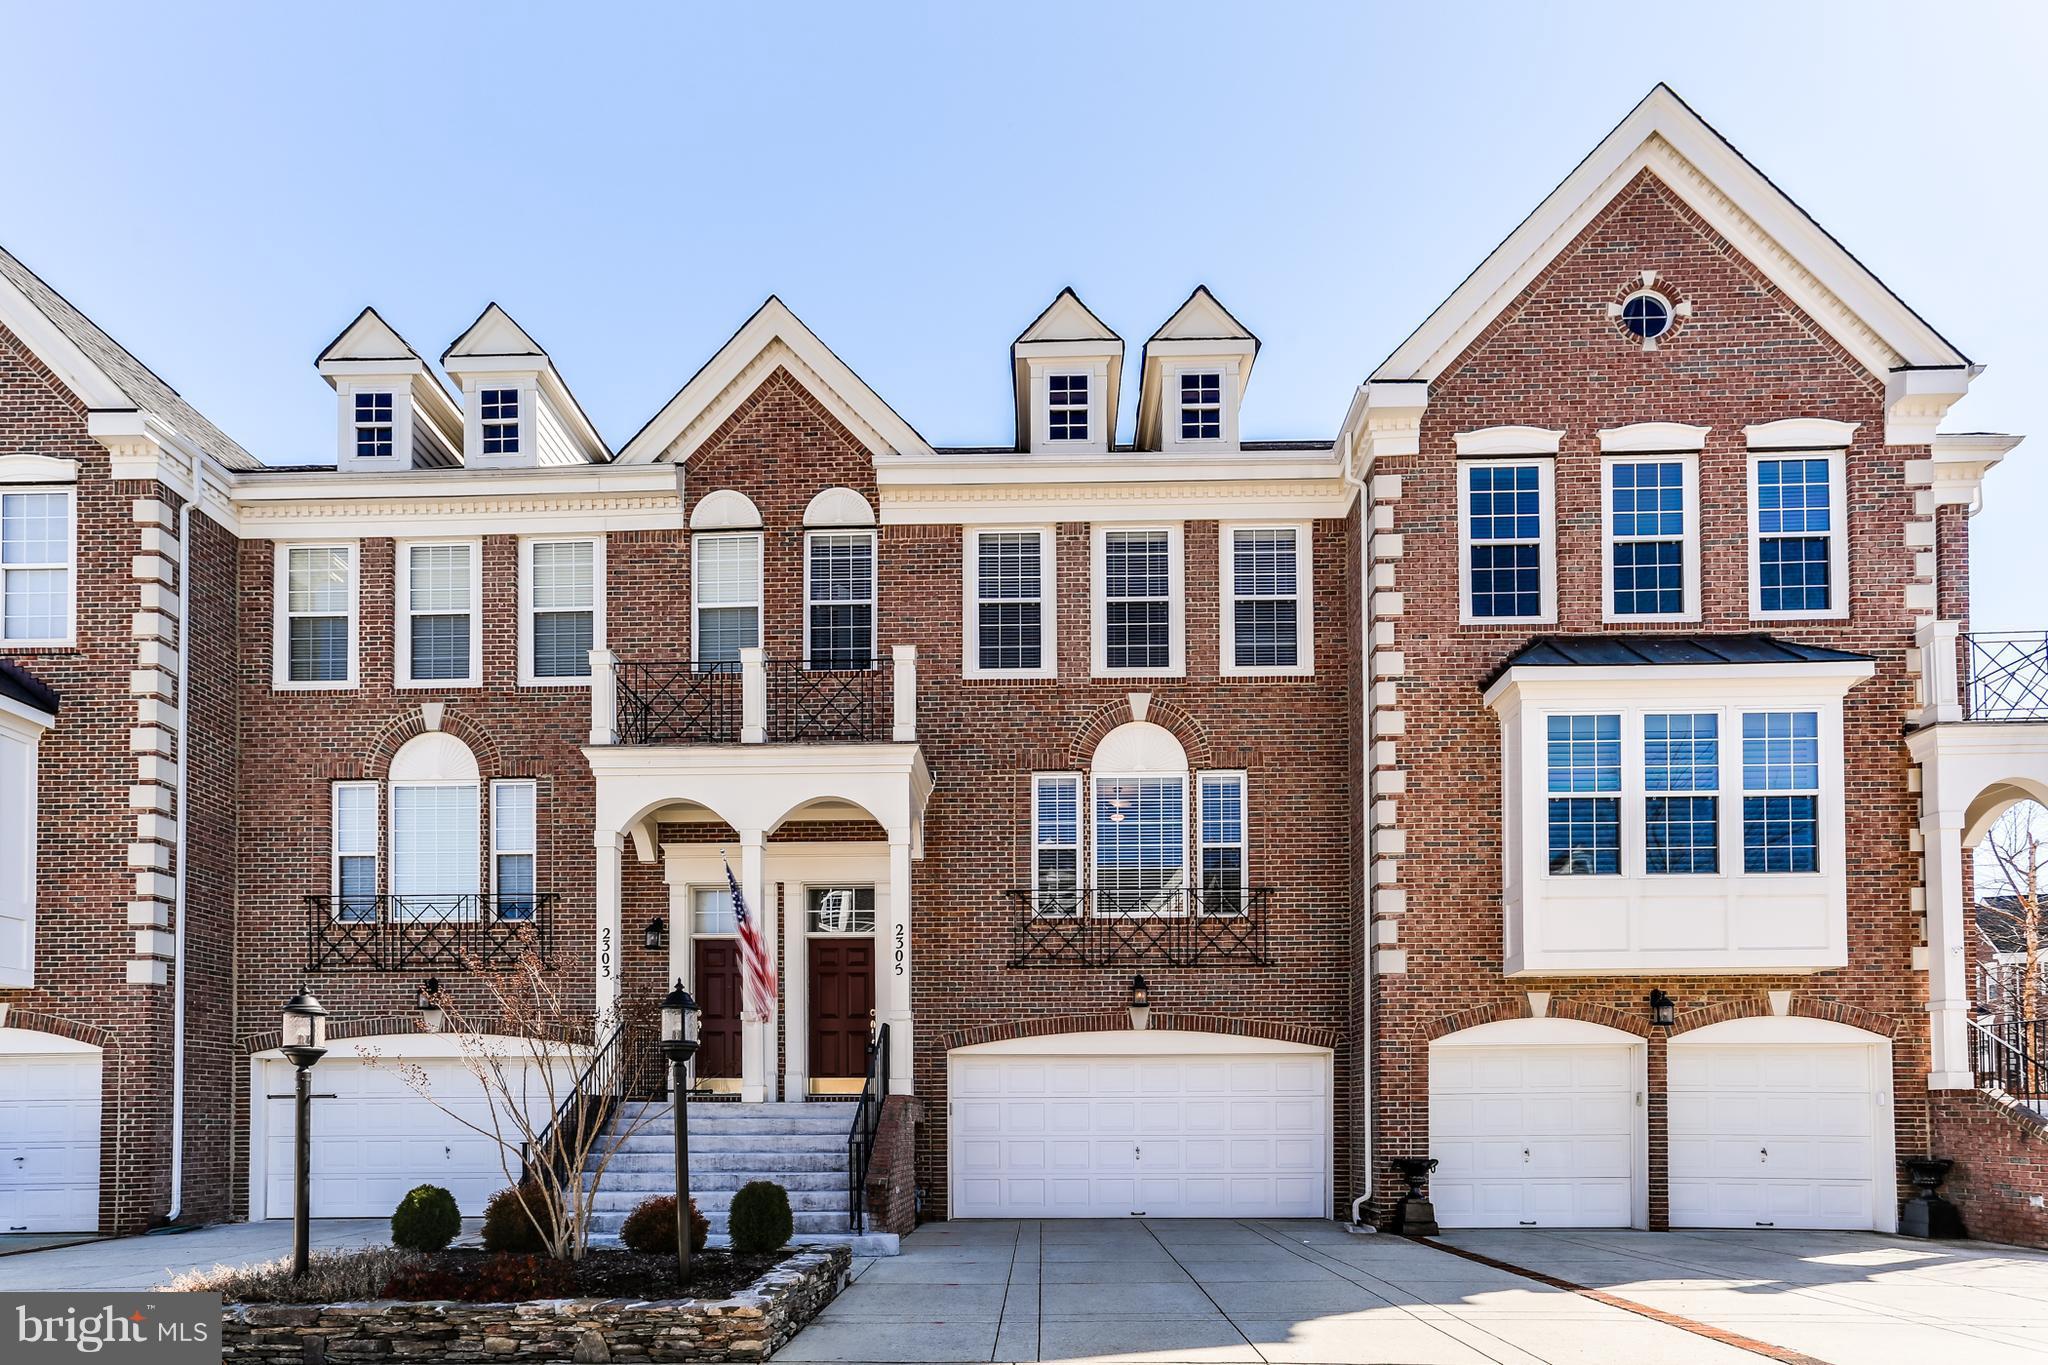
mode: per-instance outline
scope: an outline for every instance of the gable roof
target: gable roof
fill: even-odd
[[[425,363],[417,351],[370,306],[366,306],[348,326],[330,342],[316,358],[316,364],[329,361],[356,361],[403,360]]]
[[[1120,352],[1124,341],[1081,301],[1070,285],[1063,288],[1051,303],[1013,341],[1012,348],[1039,342],[1088,341],[1112,342]]]
[[[543,347],[495,301],[488,303],[471,325],[442,352],[441,363],[452,375],[464,370],[493,371],[500,368],[489,364],[469,365],[462,362],[504,360],[519,362],[502,368],[515,371],[538,371],[544,391],[563,409],[583,447],[583,454],[592,464],[610,461],[613,453]]]
[[[262,463],[200,413],[163,380],[9,252],[0,247],[0,316],[89,408],[96,411],[136,410],[152,413],[221,465],[231,469],[260,469]]]
[[[619,452],[619,463],[654,464],[680,443],[674,462],[683,462],[779,366],[787,370],[876,456],[934,453],[931,446],[778,298],[772,294]]]
[[[1216,299],[1206,285],[1197,285],[1185,301],[1155,332],[1145,345],[1164,341],[1212,340],[1249,341],[1256,352],[1260,341]]]
[[[1638,172],[1646,167],[1875,374],[1911,369],[1969,368],[1971,363],[1663,83],[1658,84],[1375,371],[1372,381],[1434,380]]]
[[[494,300],[489,303],[467,329],[443,351],[441,358],[444,362],[452,356],[466,357],[501,356],[546,359],[548,353]]]

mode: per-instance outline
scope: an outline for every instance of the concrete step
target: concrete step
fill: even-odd
[[[838,1212],[843,1214],[847,1211],[848,1193],[843,1186],[837,1190],[787,1191],[792,1212]],[[591,1206],[597,1210],[630,1212],[654,1193],[646,1190],[615,1189],[607,1185],[591,1195]],[[708,1218],[713,1212],[729,1209],[737,1191],[728,1190],[692,1190],[700,1212]]]
[[[754,1173],[770,1166],[777,1171],[792,1173],[815,1173],[836,1172],[843,1178],[848,1162],[843,1145],[828,1151],[775,1153],[771,1163],[756,1152],[703,1152],[692,1146],[689,1162],[693,1182],[722,1173]],[[623,1151],[613,1155],[605,1167],[608,1179],[626,1172],[658,1173],[665,1178],[673,1171],[673,1151],[656,1152]],[[600,1161],[594,1158],[586,1164],[586,1174],[597,1169]]]
[[[871,1232],[857,1236],[848,1232],[826,1233],[799,1233],[792,1234],[790,1246],[816,1246],[847,1245],[854,1257],[892,1257],[900,1254],[900,1239],[896,1234]],[[593,1247],[614,1247],[619,1245],[618,1234],[614,1232],[593,1232],[589,1238]],[[730,1244],[730,1238],[722,1232],[707,1236],[706,1249],[726,1249]]]
[[[715,1106],[720,1112],[714,1117],[700,1112],[701,1107],[693,1107],[690,1113],[690,1131],[693,1137],[700,1133],[812,1133],[837,1135],[843,1140],[852,1128],[853,1116],[850,1111],[819,1113],[817,1106],[811,1106],[806,1114],[762,1114],[753,1106]],[[634,1127],[630,1120],[617,1121],[614,1131],[631,1127],[636,1136],[655,1134],[673,1139],[674,1118],[663,1115],[646,1119]]]
[[[793,1194],[799,1191],[845,1190],[849,1179],[845,1170],[801,1171],[765,1171],[753,1168],[745,1170],[692,1171],[689,1182],[693,1193],[711,1191],[733,1191],[754,1180],[771,1180]],[[622,1190],[638,1192],[642,1197],[655,1193],[671,1193],[674,1187],[673,1171],[666,1169],[651,1171],[622,1171],[614,1167],[606,1171],[601,1188],[605,1191]]]
[[[799,1234],[846,1233],[851,1225],[845,1211],[792,1211],[792,1219],[795,1232]],[[615,1237],[631,1209],[615,1210],[596,1210],[589,1216],[592,1234],[606,1234]],[[700,1206],[700,1212],[704,1213],[714,1238],[726,1236],[727,1231],[727,1215],[725,1210],[705,1210]]]
[[[691,1153],[751,1153],[794,1152],[817,1153],[838,1152],[843,1160],[847,1144],[847,1134],[808,1133],[784,1134],[765,1132],[734,1133],[714,1132],[702,1133],[692,1129],[689,1145]],[[674,1155],[673,1135],[650,1135],[642,1133],[620,1139],[612,1148],[619,1153],[648,1153]]]

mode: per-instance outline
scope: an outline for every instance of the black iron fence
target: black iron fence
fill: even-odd
[[[737,665],[701,665],[691,661],[620,661],[616,664],[617,726],[620,743],[637,745],[737,743],[740,738],[742,680]]]
[[[866,1224],[866,1185],[883,1106],[889,1095],[890,1075],[890,1031],[888,1023],[879,1026],[867,1049],[867,1063],[863,1089],[858,1099],[848,1139],[848,1203],[851,1231],[856,1234],[864,1233]]]
[[[890,740],[893,726],[892,671],[886,658],[853,656],[838,659],[767,660],[767,738],[774,742],[817,743],[870,743]]]
[[[308,966],[313,971],[347,970],[394,971],[420,968],[505,967],[534,955],[546,962],[556,894],[516,895],[306,895]]]
[[[1964,711],[1966,719],[1978,721],[2048,720],[2048,632],[2009,633],[1970,633],[1961,636],[1965,666]]]
[[[2009,1018],[1990,1022],[1971,1020],[1973,1066],[1978,1084],[1997,1087],[2021,1102],[2036,1106],[2048,1103],[2048,1019]]]
[[[841,656],[764,661],[765,740],[786,743],[872,743],[892,740],[894,721],[893,670],[889,656],[856,653]],[[746,671],[739,662],[647,661],[620,660],[616,665],[616,728],[620,744],[739,744],[745,722]]]
[[[1144,890],[1082,888],[1070,890],[1013,890],[1007,893],[1013,913],[1015,944],[1010,966],[1197,966],[1216,963],[1268,965],[1268,919],[1274,888],[1227,888]]]

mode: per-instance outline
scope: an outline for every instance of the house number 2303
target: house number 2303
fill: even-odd
[[[893,974],[898,977],[904,976],[907,955],[905,926],[898,924],[893,929],[894,942],[893,957]]]
[[[602,979],[609,981],[612,977],[612,930],[608,925],[601,930],[599,960]]]

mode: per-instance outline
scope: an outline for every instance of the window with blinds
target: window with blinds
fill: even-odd
[[[493,782],[491,827],[493,888],[496,917],[501,920],[522,921],[534,918],[537,888],[536,783],[530,780],[510,780]]]
[[[406,678],[411,682],[473,680],[474,545],[406,545],[405,605],[408,649]]]
[[[336,783],[332,789],[334,918],[345,923],[370,923],[377,919],[378,788],[375,782]]]
[[[1108,531],[1103,534],[1104,664],[1108,670],[1166,670],[1172,666],[1172,536],[1166,529]]]
[[[394,918],[432,921],[474,918],[480,871],[477,786],[468,784],[394,784],[391,791],[390,886]]]
[[[1199,779],[1200,803],[1199,836],[1201,912],[1212,914],[1241,913],[1244,907],[1246,852],[1245,813],[1245,776],[1240,773],[1205,773]]]
[[[760,642],[761,538],[758,533],[697,535],[693,540],[694,660],[701,671],[737,671],[741,648],[758,647]]]
[[[285,639],[286,665],[282,680],[293,684],[346,683],[350,676],[350,634],[352,549],[346,546],[292,546],[285,555]]]
[[[597,594],[595,541],[534,541],[529,544],[530,657],[532,675],[537,679],[580,678],[590,675],[589,652],[594,648]]]
[[[975,532],[976,663],[982,672],[1036,671],[1045,668],[1045,532],[1033,531]]]
[[[1097,914],[1165,914],[1179,910],[1177,893],[1184,888],[1187,840],[1185,777],[1177,776],[1097,777],[1094,784],[1093,855]]]
[[[851,670],[872,668],[875,650],[874,623],[876,588],[874,535],[870,532],[813,532],[807,536],[807,593],[806,650],[807,666],[814,670]]]
[[[1293,527],[1276,528],[1235,528],[1231,540],[1232,619],[1232,663],[1241,670],[1297,668],[1301,659],[1299,634],[1301,611],[1298,531]]]
[[[1037,913],[1071,913],[1078,908],[1081,839],[1081,780],[1078,774],[1038,774],[1033,780],[1033,888]]]

